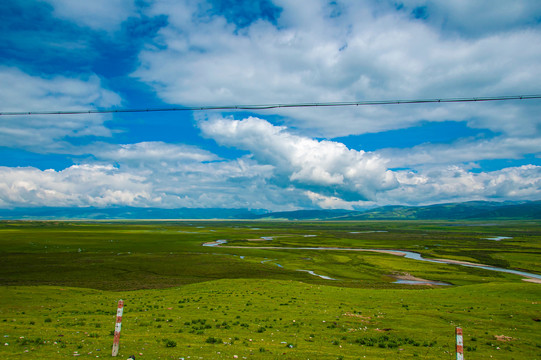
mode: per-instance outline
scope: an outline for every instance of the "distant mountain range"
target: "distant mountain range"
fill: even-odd
[[[541,201],[519,202],[495,202],[473,201],[471,202],[440,204],[424,206],[386,206],[362,211],[340,210],[302,210],[282,212],[270,212],[260,209],[187,208],[172,209],[152,208],[120,207],[103,208],[87,207],[82,208],[62,207],[51,207],[0,209],[0,219],[9,220],[49,219],[53,220],[70,219],[129,219],[222,219],[239,220],[243,219],[260,220],[394,220],[476,220],[499,219],[541,219]]]
[[[35,208],[26,208],[0,209],[0,219],[8,219],[12,220],[17,219],[54,219],[58,220],[65,219],[125,219],[129,220],[138,219],[247,219],[268,212],[264,210],[232,209],[212,208],[182,208],[174,209],[152,208],[126,207],[111,207],[107,208],[87,207],[37,207]]]
[[[278,212],[260,215],[254,217],[261,219],[318,220],[472,220],[495,219],[541,219],[541,201],[521,202],[522,203],[473,201],[471,202],[440,204],[424,206],[387,206],[361,211],[333,210],[305,210],[286,212]]]

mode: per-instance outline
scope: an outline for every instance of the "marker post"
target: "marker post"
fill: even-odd
[[[114,338],[113,346],[112,351],[112,355],[113,357],[117,356],[119,349],[119,343],[121,327],[122,317],[124,304],[123,300],[119,300],[118,305],[116,321],[115,327]]]
[[[456,330],[456,360],[464,360],[463,349],[463,340],[462,329],[459,327],[457,327]]]

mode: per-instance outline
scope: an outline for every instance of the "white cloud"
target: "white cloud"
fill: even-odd
[[[397,186],[396,180],[391,172],[386,170],[385,161],[373,154],[348,149],[344,144],[330,141],[319,141],[289,133],[284,127],[277,127],[264,120],[251,117],[241,121],[229,119],[216,119],[199,123],[204,135],[211,137],[221,144],[247,150],[252,153],[255,160],[262,164],[272,165],[275,169],[275,183],[285,187],[291,185],[303,189],[307,189],[324,195],[337,197],[349,200],[359,200],[374,199],[376,192],[388,190]]]
[[[115,161],[123,171],[144,176],[152,186],[154,197],[161,199],[157,205],[168,207],[278,207],[291,205],[275,205],[280,203],[287,203],[282,195],[276,192],[284,190],[267,183],[267,179],[272,175],[272,166],[258,164],[249,158],[241,158],[233,160],[224,160],[209,152],[194,146],[167,144],[162,142],[144,142],[134,144],[94,146],[88,149],[100,161]],[[290,201],[296,203],[295,198]],[[269,198],[275,199],[270,202]]]
[[[474,162],[484,160],[507,159],[520,159],[526,154],[537,154],[541,153],[541,137],[526,137],[522,138],[514,137],[497,137],[492,139],[463,139],[450,144],[424,144],[405,149],[383,149],[375,152],[388,160],[388,166],[392,168],[428,168],[436,166]]]
[[[386,204],[426,204],[438,202],[477,200],[527,200],[541,197],[541,167],[532,165],[503,169],[498,171],[474,173],[458,166],[427,169],[420,171],[388,171],[377,157],[370,158],[371,154],[352,151],[337,143],[323,142],[296,136],[256,118],[242,121],[220,120],[201,125],[213,127],[206,130],[225,144],[240,141],[242,147],[260,146],[260,152],[234,160],[221,160],[199,149],[160,143],[144,143],[106,147],[101,153],[96,152],[96,162],[72,166],[60,171],[35,169],[31,167],[21,168],[0,167],[0,207],[39,206],[92,206],[101,207],[114,205],[148,207],[193,207],[262,208],[274,210],[289,210],[312,207],[349,209]],[[160,148],[167,149],[162,157],[156,151]],[[129,149],[127,156],[115,156]],[[372,200],[364,201],[368,191]],[[374,184],[378,177],[383,184]],[[270,137],[266,142],[263,135]]]
[[[423,7],[426,14],[424,21],[434,26],[441,27],[445,29],[464,36],[480,36],[489,33],[497,33],[516,28],[525,28],[536,26],[541,15],[541,3],[536,0],[511,1],[503,0],[479,1],[460,0],[448,1],[406,0],[399,2],[404,6],[403,11],[413,12],[416,8]]]
[[[256,207],[281,210],[315,206],[326,208],[352,208],[376,204],[407,203],[411,204],[478,199],[532,199],[541,197],[541,169],[534,165],[477,173],[466,170],[479,161],[489,159],[520,159],[526,154],[540,155],[541,107],[539,101],[494,103],[386,106],[322,109],[284,109],[261,111],[289,128],[253,117],[241,121],[219,117],[199,123],[204,136],[215,139],[219,144],[249,151],[250,155],[229,161],[198,147],[154,141],[117,145],[97,143],[82,147],[67,145],[67,138],[81,136],[110,136],[112,131],[103,124],[113,116],[99,115],[0,117],[0,145],[38,152],[68,152],[93,155],[92,161],[59,171],[0,167],[0,206],[96,206],[119,205],[175,207]],[[115,31],[140,8],[149,17],[167,15],[168,23],[139,55],[140,66],[133,76],[152,86],[160,98],[168,103],[190,105],[279,103],[505,95],[538,93],[541,68],[541,30],[537,20],[541,13],[539,2],[493,2],[405,0],[403,9],[396,10],[394,1],[380,2],[305,0],[274,0],[282,9],[275,24],[261,19],[241,28],[205,11],[201,1],[156,0],[144,6],[131,0],[90,1],[44,0],[53,6],[55,16],[98,31]],[[92,74],[77,76],[45,76],[28,74],[16,68],[0,66],[0,111],[72,110],[106,108],[121,104],[119,95],[104,88],[100,78]],[[445,145],[424,144],[408,149],[383,149],[373,153],[353,150],[338,142],[317,139],[411,127],[422,121],[450,121],[461,121],[473,128],[488,129],[497,134],[493,139],[467,138]],[[429,15],[425,20],[413,19],[411,10],[425,4]],[[388,171],[388,167],[413,169],[409,171]]]
[[[4,207],[19,206],[104,206],[113,204],[134,206],[143,205],[151,199],[150,186],[144,182],[145,178],[132,174],[124,173],[111,166],[91,165],[75,165],[61,171],[47,170],[43,171],[33,168],[16,168],[0,167],[0,206]]]
[[[428,146],[421,152],[396,160],[387,160],[374,154],[347,149],[342,143],[315,140],[289,133],[284,127],[277,127],[261,119],[249,118],[241,121],[221,118],[199,123],[203,133],[225,146],[232,146],[250,151],[254,160],[273,167],[273,175],[268,181],[279,186],[292,186],[300,190],[316,205],[323,208],[356,208],[380,204],[409,204],[413,205],[440,202],[477,200],[525,200],[538,198],[541,194],[541,167],[532,165],[507,168],[497,171],[476,173],[459,166],[443,166],[436,163],[446,163],[437,157],[450,157],[449,163],[476,159],[476,150],[484,158],[501,156],[497,152],[521,153],[524,149],[514,149],[515,141],[500,141],[501,148],[493,147],[496,142],[484,144],[479,149],[471,148],[472,153],[464,155],[465,148],[446,146],[441,148]],[[390,171],[386,169],[387,162],[397,165],[424,164],[422,171]],[[521,144],[525,147],[535,147],[535,139],[528,144]]]
[[[167,208],[184,207],[263,208],[281,210],[291,210],[312,204],[301,191],[292,188],[285,189],[268,182],[273,173],[273,166],[262,165],[247,157],[234,160],[220,160],[214,155],[195,147],[179,146],[157,142],[115,145],[101,144],[101,151],[97,145],[92,152],[97,160],[81,165],[74,165],[60,171],[51,170],[41,170],[31,167],[18,168],[0,167],[0,207],[57,206],[91,206],[102,207],[114,205],[146,207],[163,207]],[[86,147],[87,152],[93,147]]]
[[[161,30],[157,39],[161,47],[148,48],[140,54],[141,66],[133,75],[152,85],[160,97],[169,103],[194,105],[207,104],[285,103],[302,102],[484,96],[533,93],[538,91],[537,78],[541,77],[541,48],[531,45],[541,42],[541,33],[537,26],[527,29],[510,27],[508,31],[472,38],[445,36],[441,29],[411,18],[409,13],[365,2],[345,1],[340,17],[331,17],[326,1],[276,1],[283,8],[277,26],[265,21],[255,22],[241,31],[218,16],[206,17],[203,21],[196,16],[198,9],[195,4],[157,1],[151,11],[150,15],[165,14],[169,16],[169,25]],[[447,120],[468,121],[471,125],[511,133],[536,129],[541,108],[538,103],[525,108],[523,103],[510,103],[502,107],[471,105],[362,107],[343,109],[284,109],[273,112],[288,117],[288,122],[317,136],[334,137],[408,127],[422,120],[437,121]],[[492,3],[485,1],[484,6],[492,8]]]
[[[110,31],[117,30],[122,22],[131,16],[134,16],[136,8],[134,0],[99,0],[83,1],[61,0],[40,0],[48,3],[53,6],[54,11],[54,15],[60,18],[76,22],[80,25],[87,26],[95,30],[103,30]]]
[[[119,104],[121,100],[118,95],[102,87],[100,79],[94,74],[75,77],[56,76],[44,77],[34,76],[23,72],[16,68],[0,67],[0,83],[5,86],[0,86],[0,103],[2,112],[30,111],[49,111],[60,110],[64,111],[92,109],[98,107],[108,107]],[[92,115],[74,115],[8,116],[0,116],[0,143],[4,146],[12,146],[44,150],[51,147],[57,146],[56,142],[67,136],[75,137],[88,135],[101,136],[110,136],[112,132],[102,124],[111,116],[94,114]]]
[[[143,142],[132,144],[123,144],[119,145],[105,144],[99,144],[91,146],[88,150],[94,155],[102,159],[118,161],[125,164],[142,163],[146,164],[155,163],[160,163],[169,164],[173,162],[201,162],[218,160],[217,156],[207,151],[194,146],[170,144],[158,141],[153,142]]]
[[[200,17],[195,3],[156,2],[149,15],[167,14],[170,24],[161,30],[157,38],[160,47],[148,48],[140,54],[141,66],[133,75],[153,86],[161,98],[170,103],[196,105],[277,103],[484,96],[537,93],[539,89],[536,79],[541,77],[541,48],[531,45],[541,42],[541,31],[531,20],[540,7],[530,2],[494,6],[492,2],[440,4],[436,2],[406,1],[403,9],[396,11],[393,3],[342,1],[335,10],[325,1],[274,1],[282,10],[276,26],[266,21],[257,21],[241,30],[220,16]],[[272,183],[284,188],[293,185],[320,206],[331,207],[366,199],[402,201],[388,194],[406,194],[412,190],[405,176],[395,179],[396,173],[387,171],[385,167],[410,167],[422,172],[448,165],[491,159],[518,159],[527,154],[538,154],[541,118],[541,104],[537,101],[521,102],[393,106],[317,109],[283,109],[260,112],[281,115],[281,121],[305,136],[299,136],[261,120],[246,119],[241,122],[223,120],[200,123],[204,133],[221,144],[251,151],[256,162],[273,166]],[[355,152],[336,142],[314,140],[309,137],[328,138],[411,127],[422,121],[449,121],[466,122],[471,128],[488,129],[499,135],[493,139],[462,139],[448,145],[422,145],[409,149],[386,149],[373,153]],[[441,186],[432,188],[464,198],[476,198],[472,191],[458,191],[459,186],[441,173],[430,173],[425,181],[441,181]],[[480,182],[481,176],[465,171],[461,181],[472,178],[471,189],[478,189],[480,198],[494,196],[483,190],[489,182]],[[425,20],[414,19],[410,12],[416,7],[425,5],[430,16]],[[493,22],[504,24],[499,28],[479,25]],[[466,26],[473,18],[480,19],[478,24]],[[487,179],[498,174],[487,172]]]
[[[346,201],[337,197],[331,196],[327,196],[312,192],[313,191],[306,191],[304,194],[312,201],[314,205],[324,209],[342,209],[351,210],[366,207],[372,207],[376,203],[369,201]]]
[[[407,171],[401,171],[395,173],[401,186],[382,195],[378,200],[385,204],[429,204],[441,202],[454,202],[474,200],[531,200],[541,197],[541,166],[526,165],[519,167],[513,167],[491,172],[472,173],[460,167],[455,166],[418,173]]]

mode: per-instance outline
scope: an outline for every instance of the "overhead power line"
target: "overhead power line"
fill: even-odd
[[[418,99],[406,100],[387,100],[365,101],[341,102],[323,102],[301,103],[270,104],[248,105],[221,105],[199,106],[159,108],[112,109],[69,110],[47,111],[30,111],[0,112],[0,116],[46,115],[63,115],[86,114],[123,113],[167,112],[180,111],[205,111],[220,110],[224,111],[249,110],[263,110],[283,108],[299,108],[322,107],[370,106],[381,105],[397,105],[414,104],[437,103],[487,102],[492,101],[526,100],[535,99],[541,99],[541,95],[515,95],[511,96],[485,97],[455,98]]]

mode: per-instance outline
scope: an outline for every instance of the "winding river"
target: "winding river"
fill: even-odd
[[[424,258],[418,253],[406,251],[400,251],[405,254],[404,257],[415,260],[439,263],[452,264],[469,267],[479,268],[492,271],[503,272],[514,274],[530,278],[541,279],[541,275],[515,270],[496,267],[487,265],[456,261],[452,260],[440,259],[430,259]]]
[[[468,267],[478,268],[493,271],[509,273],[525,277],[527,278],[541,280],[541,275],[515,270],[502,268],[481,264],[477,264],[468,262],[445,259],[432,259],[424,258],[421,254],[414,252],[399,250],[373,249],[344,248],[328,247],[260,247],[226,246],[230,248],[266,249],[271,250],[308,250],[331,251],[365,251],[386,253],[403,257],[414,260],[429,262],[458,265]],[[217,240],[213,242],[204,243],[203,246],[217,247],[227,243],[227,240]]]

